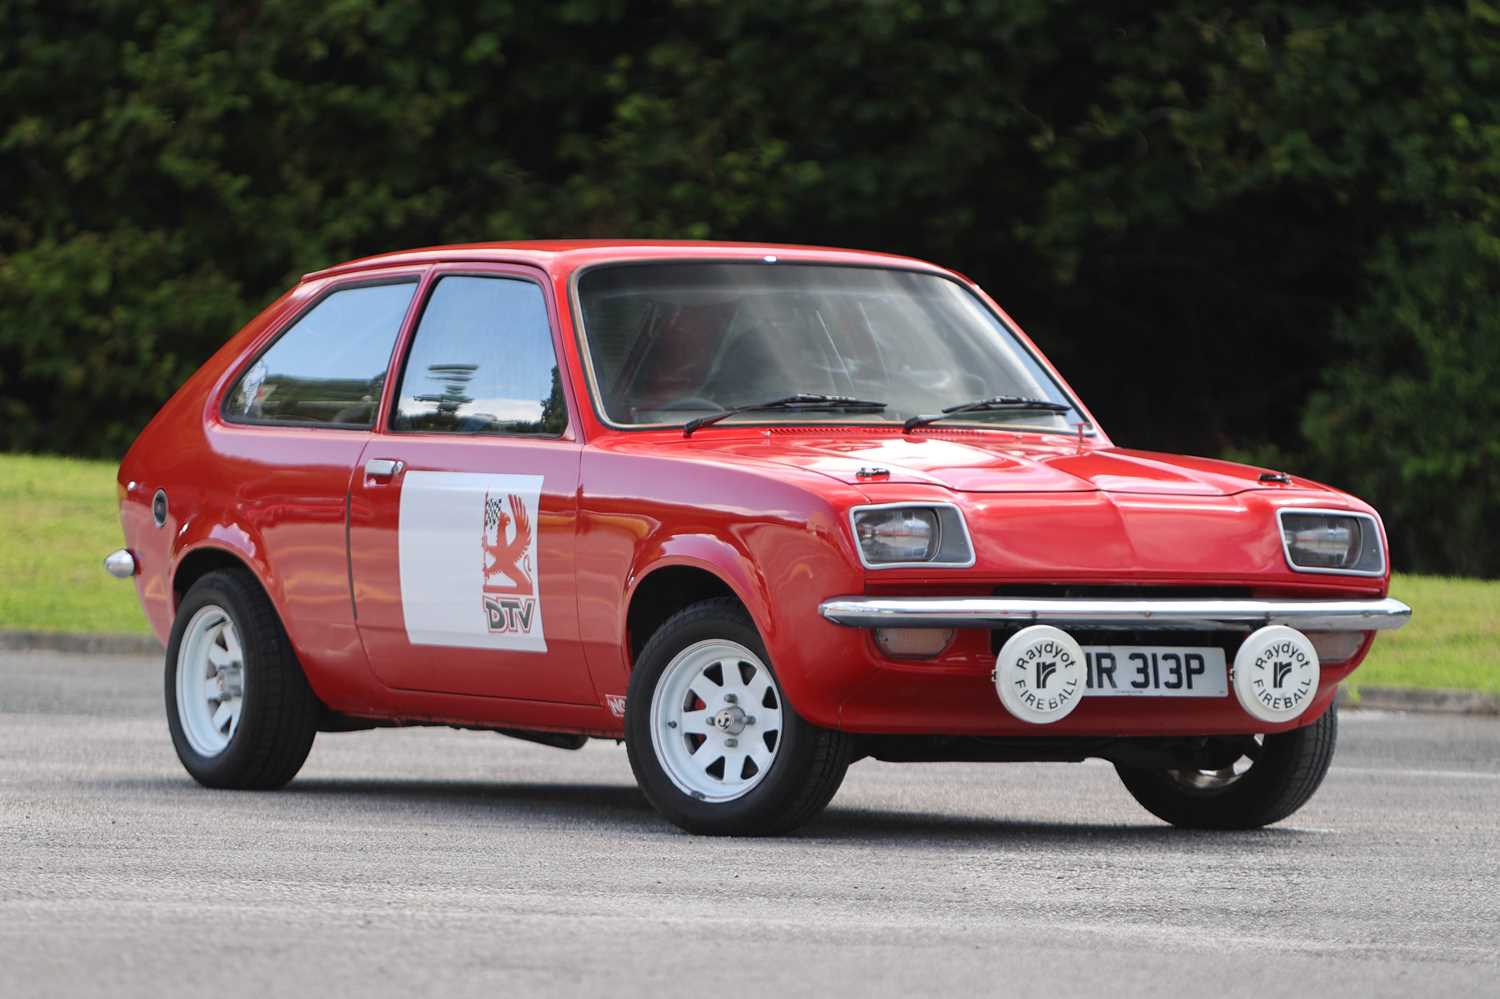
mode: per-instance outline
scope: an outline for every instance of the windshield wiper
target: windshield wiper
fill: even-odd
[[[970,413],[1001,411],[1007,410],[1064,413],[1072,411],[1073,406],[1042,399],[1014,396],[996,396],[969,403],[948,407],[942,410],[941,414],[911,417],[903,425],[903,432],[908,433],[917,428],[948,418]]]
[[[734,407],[688,421],[683,426],[683,437],[690,437],[696,430],[738,414],[762,411],[822,412],[842,411],[853,412],[881,412],[887,408],[884,402],[858,399],[852,397],[801,393],[772,400]]]

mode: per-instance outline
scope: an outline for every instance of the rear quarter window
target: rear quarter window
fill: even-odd
[[[234,422],[316,425],[367,429],[373,426],[396,338],[417,287],[414,280],[338,289],[323,297],[275,340],[242,375],[225,401],[224,417]]]

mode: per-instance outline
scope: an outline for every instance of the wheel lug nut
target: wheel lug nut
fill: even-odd
[[[737,738],[730,738],[726,739],[725,743],[727,747],[732,748],[737,747],[738,743]]]
[[[731,693],[725,694],[725,699],[726,703],[731,704],[736,704],[738,699],[736,694]]]
[[[745,718],[745,722],[746,726],[755,724],[756,720],[754,715],[750,715]]]

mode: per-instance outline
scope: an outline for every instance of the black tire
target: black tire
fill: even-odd
[[[1169,770],[1115,766],[1123,783],[1139,803],[1156,816],[1180,828],[1242,830],[1262,827],[1283,820],[1301,808],[1315,793],[1327,773],[1337,743],[1337,705],[1332,705],[1314,724],[1283,733],[1267,735],[1249,768],[1223,787],[1207,788],[1192,787]]]
[[[668,666],[681,651],[698,642],[719,639],[735,642],[754,652],[774,675],[774,668],[754,624],[737,601],[724,597],[695,604],[675,614],[654,633],[638,657],[628,687],[625,722],[627,754],[639,786],[658,812],[685,831],[704,835],[760,836],[784,834],[806,823],[823,810],[839,788],[852,758],[853,739],[847,734],[821,728],[804,721],[782,697],[782,728],[776,754],[764,778],[745,795],[730,801],[710,802],[696,799],[673,783],[656,754],[650,730],[653,693]]]
[[[274,607],[253,576],[246,570],[221,570],[204,575],[192,587],[178,608],[166,654],[165,697],[169,729],[178,757],[191,777],[207,787],[235,789],[271,789],[283,786],[296,775],[310,752],[323,708],[309,686]],[[240,716],[226,747],[211,756],[198,752],[188,740],[178,707],[177,678],[181,650],[188,625],[199,611],[213,605],[224,611],[238,633],[243,651],[244,690]]]

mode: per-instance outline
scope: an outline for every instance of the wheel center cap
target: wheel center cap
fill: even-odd
[[[738,706],[730,706],[720,710],[714,715],[712,721],[713,726],[723,732],[730,735],[739,735],[747,725],[747,717],[744,711]]]

